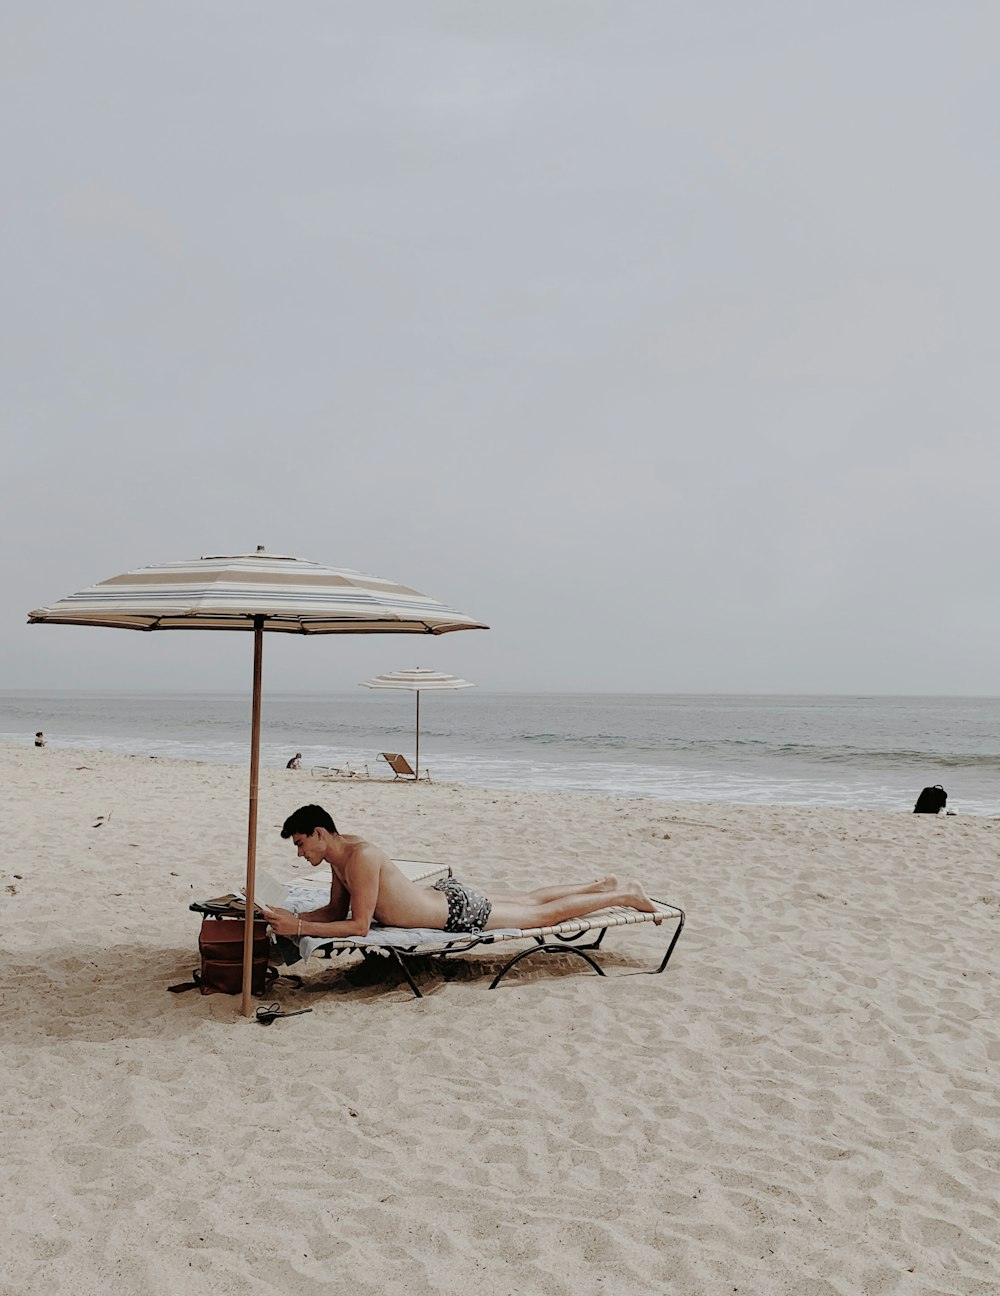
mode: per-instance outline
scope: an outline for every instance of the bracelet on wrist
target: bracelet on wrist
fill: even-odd
[[[301,917],[298,917],[297,922],[296,936],[297,938],[301,937],[301,933],[302,921]]]

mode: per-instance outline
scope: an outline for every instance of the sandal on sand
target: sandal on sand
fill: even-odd
[[[311,1012],[313,1008],[309,1007],[291,1012],[284,1012],[277,1002],[267,1007],[261,1006],[256,1011],[256,1020],[261,1024],[266,1026],[271,1024],[276,1019],[282,1017],[289,1017]]]

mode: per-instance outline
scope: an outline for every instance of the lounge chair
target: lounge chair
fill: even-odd
[[[589,951],[599,950],[607,933],[612,928],[632,927],[659,919],[672,933],[660,964],[649,974],[659,974],[665,970],[685,923],[685,913],[681,908],[656,900],[657,913],[646,913],[629,908],[615,907],[545,928],[493,930],[477,934],[452,934],[430,929],[403,929],[374,925],[367,936],[335,939],[303,937],[298,945],[304,959],[316,952],[327,958],[357,951],[365,958],[375,955],[394,958],[416,998],[423,997],[407,965],[407,958],[433,955],[445,957],[463,954],[477,946],[514,942],[534,942],[526,948],[515,951],[490,982],[489,989],[495,989],[503,978],[520,962],[537,954],[577,954],[600,976],[606,975]],[[418,861],[394,860],[404,873],[414,881],[425,881],[453,873],[450,866]],[[316,903],[314,898],[305,903],[293,895],[288,902],[291,908],[307,908]],[[588,933],[596,938],[586,944],[575,943]]]
[[[401,779],[417,780],[417,774],[404,755],[397,753],[381,752],[376,759],[386,761],[394,772],[394,781]],[[423,772],[423,778],[430,782],[429,770],[425,768]]]
[[[320,778],[370,778],[370,772],[367,762],[355,768],[349,762],[339,767],[331,766],[310,766],[310,772],[313,777]]]
[[[416,998],[423,997],[407,964],[407,958],[433,955],[445,957],[466,953],[477,946],[528,940],[535,943],[511,955],[487,987],[494,990],[503,978],[520,962],[537,954],[576,954],[600,976],[607,975],[589,951],[599,950],[608,930],[657,920],[671,924],[671,937],[660,964],[649,972],[657,975],[665,970],[685,923],[684,910],[656,900],[656,913],[646,913],[623,907],[612,908],[543,928],[493,930],[476,934],[455,935],[428,929],[407,929],[373,926],[367,936],[335,939],[303,937],[298,946],[304,958],[315,952],[322,952],[325,957],[357,951],[364,957],[378,955],[394,958]],[[596,938],[587,944],[573,944],[588,932]]]

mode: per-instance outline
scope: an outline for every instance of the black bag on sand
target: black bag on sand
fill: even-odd
[[[244,919],[205,917],[202,923],[199,939],[199,951],[201,955],[201,968],[193,972],[193,981],[168,987],[172,993],[198,987],[203,995],[216,993],[237,994],[242,992]],[[251,994],[261,996],[278,976],[277,970],[268,966],[270,943],[267,933],[267,922],[260,920],[253,923]]]
[[[919,795],[914,807],[914,813],[938,814],[945,806],[947,801],[947,793],[940,784],[929,787],[925,787]]]

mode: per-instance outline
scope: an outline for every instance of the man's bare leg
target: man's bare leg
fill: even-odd
[[[546,903],[579,895],[619,890],[621,886],[620,879],[615,875],[609,875],[603,878],[582,883],[572,883],[536,888],[527,893],[509,894],[498,898],[534,903]]]
[[[613,891],[601,890],[576,894],[559,899],[540,902],[525,903],[518,898],[492,897],[492,910],[486,925],[486,930],[501,928],[525,928],[547,926],[585,916],[598,910],[614,906],[631,907],[648,914],[657,909],[640,882],[633,880]]]

